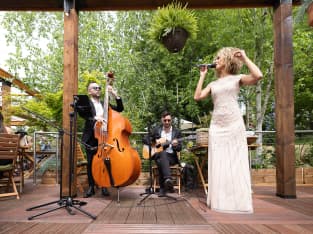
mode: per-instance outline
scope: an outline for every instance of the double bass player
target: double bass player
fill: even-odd
[[[98,141],[95,137],[94,130],[94,126],[97,121],[101,121],[103,117],[104,110],[102,101],[100,101],[101,93],[101,87],[96,82],[92,82],[88,84],[87,90],[89,95],[89,99],[91,108],[91,118],[89,113],[85,116],[81,115],[85,120],[84,131],[83,129],[82,140],[86,146],[87,162],[87,175],[88,179],[89,187],[87,191],[84,196],[85,198],[93,196],[96,193],[94,188],[95,184],[92,173],[92,162],[93,158],[97,151]],[[116,105],[109,105],[112,109],[118,112],[122,112],[124,109],[123,103],[121,98],[113,88],[110,84],[107,88],[109,94],[114,97],[115,101],[116,101]],[[102,187],[102,196],[110,196],[108,189],[106,187]]]

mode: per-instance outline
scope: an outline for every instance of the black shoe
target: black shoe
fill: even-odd
[[[167,191],[169,191],[173,190],[173,183],[171,179],[169,178],[168,178],[164,181],[164,185]]]
[[[95,194],[94,187],[95,186],[89,186],[89,187],[85,195],[84,194],[84,198],[87,198],[93,196]]]
[[[166,196],[166,192],[164,188],[160,188],[158,195],[158,197],[162,197]]]
[[[168,193],[175,193],[175,191],[173,187],[171,188],[173,189],[168,190]]]
[[[105,196],[110,196],[110,194],[107,188],[106,187],[102,187],[102,195]]]

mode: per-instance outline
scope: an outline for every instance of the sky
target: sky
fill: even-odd
[[[6,45],[5,36],[6,31],[2,26],[0,23],[0,67],[5,70],[6,70],[7,72],[8,68],[5,64],[5,60],[8,59],[10,51],[11,52],[13,52],[13,48]],[[4,14],[4,12],[0,12],[0,19],[1,21]]]
[[[14,51],[14,49],[11,45],[11,47],[7,46],[5,38],[6,31],[2,26],[0,23],[0,68],[8,72],[9,71],[9,67],[5,64],[5,60],[9,58],[9,53]],[[20,93],[20,90],[19,90],[14,87],[12,89],[13,94],[14,93]],[[4,12],[0,12],[0,21],[1,21],[4,14]]]

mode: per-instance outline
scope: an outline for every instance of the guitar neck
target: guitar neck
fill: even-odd
[[[170,144],[174,141],[173,140],[169,141],[164,138],[158,138],[161,139],[161,143],[162,141],[164,142],[156,145],[164,146],[168,144]],[[186,139],[190,139],[190,137],[182,137],[180,138],[175,138],[178,142],[182,141]]]
[[[151,150],[151,156],[155,155],[154,154],[159,152],[163,150],[163,146],[164,146],[166,142],[168,145],[169,141],[165,142],[158,147],[157,148],[155,144],[151,144],[151,146],[147,145],[145,145],[143,146],[143,150],[142,154],[144,159],[149,159],[149,150]],[[179,138],[176,140],[181,141],[185,139],[190,139],[188,140],[196,139],[196,136],[192,135],[190,136]],[[171,140],[170,144],[172,142]]]

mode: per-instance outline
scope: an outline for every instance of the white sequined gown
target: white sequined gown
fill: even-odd
[[[207,204],[213,210],[222,212],[239,213],[253,213],[251,182],[249,167],[248,153],[248,149],[245,128],[241,112],[238,101],[240,75],[233,75],[224,77],[211,82],[211,94],[214,105],[214,109],[209,130],[208,157],[208,189]]]

